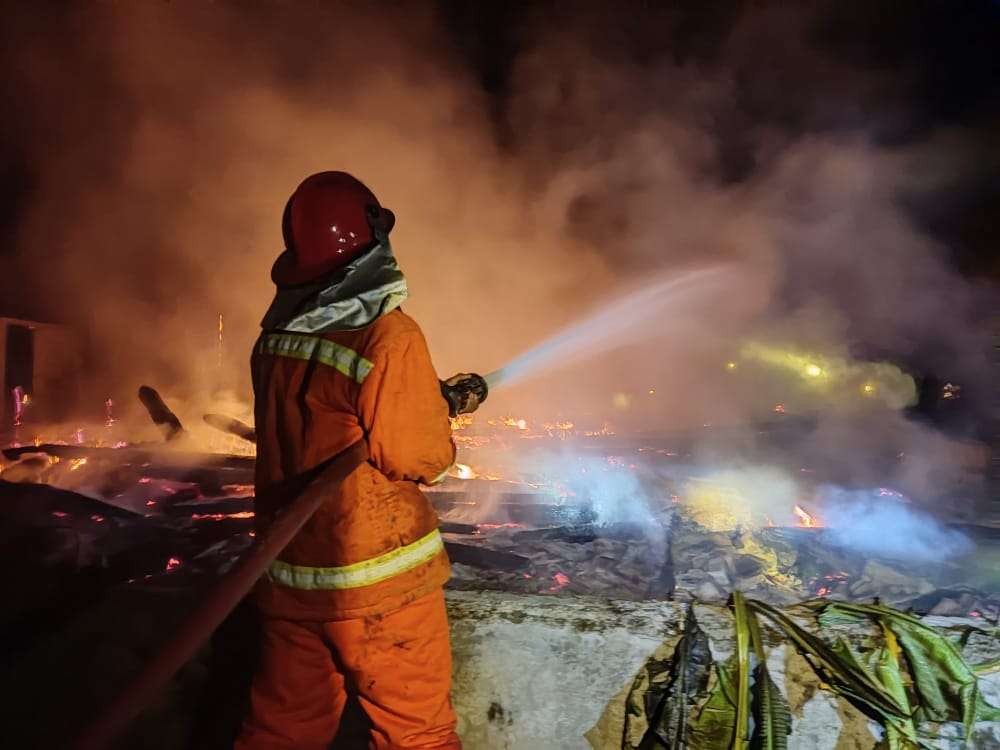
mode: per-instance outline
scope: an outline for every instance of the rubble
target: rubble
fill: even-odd
[[[431,494],[454,566],[449,594],[456,659],[456,701],[468,747],[581,747],[585,731],[595,747],[621,747],[626,704],[641,672],[648,685],[659,684],[681,633],[687,605],[692,602],[715,660],[732,651],[731,620],[724,606],[733,591],[783,607],[815,596],[854,601],[876,600],[984,628],[1000,616],[1000,595],[981,581],[964,580],[960,567],[912,566],[897,560],[854,557],[828,541],[823,528],[749,527],[690,513],[684,504],[666,502],[649,523],[598,523],[592,508],[523,489],[492,488],[486,502],[478,484],[453,483]],[[130,669],[174,626],[201,587],[227,571],[253,541],[252,458],[192,453],[156,445],[104,448],[44,444],[11,450],[0,480],[0,504],[8,521],[1,533],[8,568],[18,566],[24,591],[15,586],[3,634],[19,643],[16,665],[3,679],[22,679],[34,669],[52,670],[58,654],[60,671],[121,684]],[[857,711],[820,691],[792,650],[773,649],[770,670],[793,706],[794,747],[832,747],[836,733],[856,747],[871,747],[877,733]],[[202,684],[234,684],[218,676],[219,649],[228,647],[218,642],[175,681],[175,690],[135,729],[140,747],[178,747],[176,739],[190,732]],[[95,652],[122,662],[109,670],[53,645],[57,634],[72,643],[101,642]],[[222,701],[221,713],[239,717],[238,691]],[[989,654],[996,644],[969,638],[967,642]],[[149,725],[153,716],[170,726],[160,734]],[[107,622],[116,622],[115,643],[108,642]],[[213,726],[201,711],[198,726]],[[116,627],[135,628],[125,639]],[[139,611],[160,613],[150,622]],[[986,535],[980,543],[993,546],[997,540]],[[120,613],[136,610],[132,620]],[[42,617],[53,625],[39,628]]]

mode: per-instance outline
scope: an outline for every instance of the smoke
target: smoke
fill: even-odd
[[[824,521],[831,527],[824,532],[824,541],[862,555],[909,561],[938,563],[970,553],[974,548],[972,541],[959,532],[944,527],[931,516],[904,505],[906,499],[885,490],[850,491],[842,488],[826,487],[820,492]]]
[[[917,447],[926,435],[899,414],[900,398],[888,405],[853,388],[854,376],[886,359],[945,371],[972,391],[988,382],[981,308],[985,292],[951,271],[943,248],[919,226],[909,208],[950,189],[976,170],[975,134],[932,132],[908,139],[907,75],[854,65],[818,30],[825,13],[749,8],[699,32],[675,11],[650,10],[634,24],[617,11],[525,10],[520,48],[501,93],[486,94],[430,6],[402,4],[391,9],[341,4],[90,4],[62,12],[10,11],[5,62],[20,103],[11,127],[34,174],[11,274],[92,341],[93,358],[81,375],[94,402],[128,403],[142,381],[157,386],[190,424],[213,407],[218,392],[235,408],[250,399],[246,358],[272,293],[268,270],[280,247],[280,214],[288,195],[305,175],[321,169],[346,169],[362,177],[399,218],[392,240],[413,294],[405,309],[424,326],[439,372],[492,371],[577,322],[618,303],[647,280],[725,264],[727,278],[696,304],[633,310],[630,332],[579,359],[588,341],[543,374],[490,397],[483,416],[504,412],[613,422],[622,429],[672,430],[704,423],[738,425],[768,415],[779,402],[790,411],[827,414],[800,447],[805,460],[831,461],[855,476],[883,471],[883,455]],[[838,361],[850,384],[837,399],[816,399],[810,382],[763,367],[728,368],[750,340]],[[843,425],[843,413],[861,413],[864,428]],[[218,314],[226,320],[220,367]]]
[[[930,515],[913,506],[910,500],[898,492],[883,487],[856,489],[827,485],[812,488],[776,466],[747,466],[704,472],[684,483],[683,496],[687,516],[709,529],[731,531],[737,528],[758,529],[766,525],[795,526],[803,520],[794,512],[796,508],[810,515],[817,526],[822,526],[822,543],[866,557],[937,564],[973,552],[973,543],[964,534],[946,527]]]

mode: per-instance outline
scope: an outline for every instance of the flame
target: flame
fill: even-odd
[[[220,369],[223,367],[224,339],[224,320],[223,313],[220,312],[218,318],[218,326],[217,330],[218,334],[218,365]]]
[[[15,386],[11,392],[13,399],[13,427],[17,428],[23,424],[23,415],[25,407],[30,403],[30,396],[25,392],[21,386]]]
[[[795,505],[793,509],[794,514],[799,518],[798,526],[805,528],[816,528],[821,526],[817,519],[806,511],[799,505]]]
[[[114,424],[117,421],[113,415],[113,409],[114,405],[113,401],[110,397],[105,400],[105,425],[109,430]]]
[[[558,421],[554,422],[548,422],[542,423],[542,428],[549,432],[567,432],[573,430],[574,426],[574,423],[569,421]]]
[[[172,557],[167,561],[165,568],[166,571],[170,571],[175,569],[181,566],[182,562],[178,558]]]
[[[473,414],[461,414],[456,417],[450,419],[451,427],[452,431],[457,431],[471,426],[473,422]]]
[[[242,511],[228,514],[222,513],[200,514],[192,514],[192,520],[214,520],[219,521],[229,519],[247,519],[256,517],[254,511]]]
[[[76,471],[82,466],[87,464],[88,460],[85,456],[82,458],[78,458],[70,459],[70,471]]]

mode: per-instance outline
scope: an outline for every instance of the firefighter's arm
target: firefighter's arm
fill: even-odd
[[[419,330],[411,330],[398,337],[389,345],[374,354],[372,369],[361,386],[358,401],[359,417],[368,439],[371,460],[381,472],[394,481],[410,480],[430,485],[442,480],[455,459],[455,449],[448,417],[448,404],[442,396],[440,384],[432,363],[426,342]]]

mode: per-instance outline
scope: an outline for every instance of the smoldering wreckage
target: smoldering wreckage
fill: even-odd
[[[994,524],[941,524],[908,509],[908,499],[885,487],[851,493],[855,509],[879,515],[874,524],[908,524],[909,550],[852,544],[862,529],[826,524],[821,510],[825,479],[806,470],[786,518],[755,517],[738,475],[707,474],[692,457],[698,434],[631,435],[513,417],[477,421],[465,415],[452,422],[462,461],[430,494],[454,569],[448,595],[455,661],[454,698],[462,739],[470,748],[1000,747],[1000,597],[994,567],[1000,536]],[[229,439],[229,452],[205,452],[154,388],[143,386],[138,395],[164,442],[128,443],[118,433],[110,400],[105,425],[66,436],[27,436],[24,389],[11,392],[13,432],[2,461],[3,548],[9,586],[3,626],[8,650],[3,678],[10,716],[38,716],[38,706],[59,706],[58,721],[10,721],[12,747],[102,746],[119,732],[115,747],[228,747],[243,715],[255,641],[255,617],[234,588],[219,594],[234,577],[253,583],[253,556],[268,555],[254,531],[252,426],[225,414],[204,414],[204,421]],[[754,426],[760,446],[780,454],[816,426],[777,410],[772,420]],[[518,456],[519,474],[503,468],[512,454]]]

